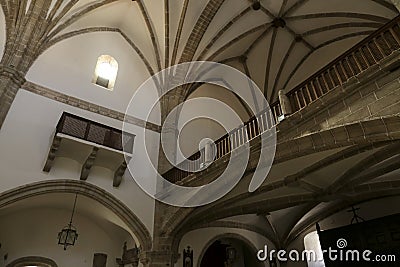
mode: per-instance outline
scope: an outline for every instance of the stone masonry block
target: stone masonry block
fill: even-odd
[[[389,83],[375,91],[375,93],[378,99],[379,99],[385,96],[386,95],[391,93],[400,89],[400,84],[397,80]]]
[[[400,90],[397,90],[385,96],[370,104],[369,103],[369,108],[371,112],[371,115],[377,114],[380,111],[386,108],[386,107],[400,102]]]

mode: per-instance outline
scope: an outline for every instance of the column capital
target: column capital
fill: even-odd
[[[6,77],[10,79],[17,84],[21,86],[23,84],[26,82],[25,75],[25,73],[21,71],[19,71],[11,66],[8,66],[0,64],[0,76]]]
[[[153,267],[164,266],[172,266],[176,263],[179,258],[179,255],[174,254],[170,251],[168,250],[164,250],[166,251],[144,251],[139,254],[139,259],[141,263],[145,266]]]
[[[0,129],[4,122],[10,108],[18,91],[22,86],[25,82],[25,73],[19,71],[12,66],[0,65]]]

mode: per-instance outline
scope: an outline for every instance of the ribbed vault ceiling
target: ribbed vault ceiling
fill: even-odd
[[[261,0],[261,10],[253,10],[248,0],[86,0],[52,0],[48,7],[47,20],[53,22],[47,27],[40,29],[45,41],[41,48],[41,53],[51,46],[66,39],[93,32],[110,32],[119,33],[132,48],[132,53],[137,53],[150,75],[168,66],[192,60],[206,60],[224,62],[237,68],[249,75],[258,85],[270,101],[276,100],[278,90],[289,90],[334,58],[397,15],[398,11],[388,0]],[[340,177],[333,177],[330,167],[338,169],[337,162],[327,156],[319,158],[327,161],[323,169],[312,168],[305,178],[301,172],[292,174],[299,176],[303,186],[298,188],[288,188],[283,185],[275,191],[262,190],[250,198],[238,195],[238,201],[231,200],[220,204],[227,212],[225,218],[219,214],[210,212],[209,208],[200,209],[190,220],[196,221],[201,217],[211,222],[242,214],[240,207],[263,204],[263,200],[283,195],[301,195],[313,190],[340,193],[354,188],[358,185],[368,183],[372,186],[376,183],[393,180],[392,165],[398,163],[398,156],[388,155],[374,165],[376,169],[370,168],[364,171],[362,164],[366,165],[372,156],[366,153],[349,162],[341,160],[343,172]],[[291,231],[302,230],[313,223],[313,212],[329,208],[331,204],[319,204],[320,200],[313,202],[287,205],[287,211],[294,215],[285,229],[282,225],[275,228],[275,232],[279,234],[281,242],[290,238]],[[0,0],[6,18],[12,18],[7,23],[17,22],[22,12],[29,12],[31,5],[38,1]],[[270,217],[271,224],[283,215],[275,211]],[[359,173],[347,184],[342,184],[354,171]],[[23,25],[23,20],[21,24],[9,25],[6,30]],[[254,214],[265,210],[249,210],[248,214]],[[374,151],[370,152],[386,154],[387,151]],[[384,173],[374,173],[380,171],[390,168]],[[182,92],[187,95],[191,89]]]
[[[310,156],[294,159],[274,166],[266,182],[260,189],[251,194],[244,190],[237,189],[240,184],[229,194],[216,202],[206,206],[195,209],[180,225],[184,225],[190,229],[206,226],[213,227],[236,227],[258,232],[273,242],[278,247],[286,247],[305,231],[313,228],[315,224],[336,213],[363,202],[386,197],[398,196],[398,191],[399,163],[400,158],[398,151],[400,143],[396,142],[392,144],[382,143],[377,143],[373,146],[355,146],[318,153]],[[299,179],[297,185],[287,185],[284,180],[289,177]],[[228,222],[240,222],[237,226]]]
[[[330,1],[312,0],[261,0],[261,10],[253,10],[249,0],[160,0],[156,1],[142,0],[133,1],[127,0],[117,0],[95,1],[85,0],[63,1],[53,0],[49,10],[49,16],[56,17],[68,10],[57,23],[58,27],[52,31],[54,42],[73,36],[98,31],[119,31],[133,48],[133,52],[139,54],[150,73],[154,73],[167,66],[191,60],[206,60],[224,62],[235,66],[252,77],[270,100],[276,99],[278,90],[282,89],[289,90],[312,73],[358,41],[378,28],[398,14],[397,9],[387,0],[334,0]]]
[[[233,65],[253,78],[269,100],[275,100],[279,89],[289,90],[341,53],[397,15],[398,11],[389,0],[333,0],[329,1],[315,0],[261,0],[261,9],[253,10],[251,0],[99,0],[72,0],[68,1],[52,0],[48,8],[47,19],[54,22],[43,32],[48,35],[41,49],[43,53],[48,47],[66,39],[91,32],[116,32],[121,34],[133,49],[131,53],[137,53],[150,74],[177,63],[195,60],[206,60],[223,62]],[[0,1],[8,17],[14,12],[17,17],[21,16],[20,12],[29,12],[32,3],[37,1]],[[183,94],[191,93],[186,90]]]

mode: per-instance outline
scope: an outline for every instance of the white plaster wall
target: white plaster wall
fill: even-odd
[[[355,44],[361,37],[356,38],[352,38],[333,43],[314,52],[301,66],[293,76],[285,89],[289,91],[319,70]],[[267,45],[264,43],[260,43],[253,49],[249,55],[247,64],[248,64],[252,78],[262,90],[264,89],[265,75],[265,67],[268,49],[271,33],[266,37]],[[276,90],[281,90],[293,69],[298,63],[310,50],[303,45],[298,44],[290,56],[286,65],[282,72],[279,83]],[[272,66],[277,66],[271,69],[268,93],[269,98],[276,77],[275,75],[283,57],[286,52],[286,47],[279,47],[279,50],[274,51],[273,62]],[[277,38],[292,38],[281,31]],[[284,44],[288,47],[291,43],[284,39],[280,44]],[[276,97],[273,101],[277,99]]]
[[[236,116],[244,122],[248,120],[249,116],[243,106],[235,96],[228,90],[212,84],[205,84],[199,88],[189,96],[188,100],[189,102],[184,104],[180,115],[178,124],[181,129],[179,142],[182,150],[186,156],[189,156],[198,150],[200,141],[204,138],[209,138],[216,140],[226,133],[224,129],[221,125],[232,125],[232,129],[239,125],[234,118]],[[213,99],[218,101],[222,104],[215,105],[215,108],[211,107],[207,104],[202,104],[202,100],[195,100],[200,97]],[[223,103],[232,109],[232,112],[223,112]],[[210,119],[199,117],[206,115],[213,119],[222,118],[219,123]],[[191,120],[188,124],[184,124],[184,122]]]
[[[312,54],[308,58],[294,75],[290,82],[288,83],[287,90],[288,91],[292,89],[299,84],[311,76],[329,63],[342,54],[347,50],[355,45],[359,41],[363,39],[362,37],[355,37],[336,42],[329,45],[321,48],[317,50]]]
[[[57,102],[20,89],[0,132],[0,175],[1,179],[0,188],[0,193],[27,184],[46,180],[63,179],[79,180],[80,176],[81,165],[72,159],[62,158],[56,158],[54,166],[49,174],[42,172],[43,167],[46,160],[56,125],[63,111],[69,112],[120,129],[122,122]],[[87,182],[92,183],[112,194],[134,212],[152,234],[153,230],[154,200],[142,191],[133,179],[129,177],[127,171],[120,186],[116,189],[112,185],[113,172],[103,168],[94,167],[88,178]],[[157,133],[148,131],[149,144],[146,149],[143,144],[144,133],[142,128],[132,125],[129,131],[136,135],[133,158],[131,162],[134,175],[151,180],[153,174],[150,160],[144,156],[147,152],[150,158],[157,163],[159,137]]]
[[[65,40],[53,46],[43,53],[35,62],[30,69],[26,77],[30,81],[34,82],[60,92],[109,108],[122,112],[125,112],[129,102],[134,94],[143,82],[150,77],[146,67],[140,58],[124,39],[117,33],[108,33],[97,32],[82,35]],[[93,76],[98,57],[102,55],[109,55],[115,58],[118,63],[118,74],[113,91],[107,90],[92,83]],[[156,91],[146,88],[147,98],[142,96],[140,101],[143,106],[135,108],[138,112],[145,107],[150,105],[153,98],[157,96]],[[143,116],[138,116],[142,119],[158,123],[159,117],[145,118],[144,114]]]
[[[115,258],[122,256],[122,247],[125,241],[129,241],[129,233],[116,226],[104,228],[89,218],[77,212],[74,217],[74,224],[77,228],[78,236],[75,246],[69,247],[65,252],[62,246],[58,244],[57,234],[67,224],[71,215],[70,211],[65,210],[46,208],[48,209],[39,208],[35,209],[25,210],[3,216],[0,221],[0,233],[2,246],[0,250],[1,255],[8,254],[8,258],[5,262],[2,255],[0,262],[0,266],[4,266],[12,261],[22,257],[33,256],[39,256],[49,258],[55,261],[59,267],[70,267],[68,266],[85,267],[92,266],[94,253],[103,253],[107,254],[107,266],[112,267],[116,266]]]
[[[183,253],[183,249],[186,249],[188,245],[194,250],[193,259],[194,267],[197,267],[199,263],[199,257],[203,250],[209,242],[218,236],[226,234],[236,234],[241,236],[248,240],[255,248],[259,249],[263,249],[265,245],[268,245],[268,248],[271,249],[275,248],[269,240],[262,236],[256,233],[247,230],[230,228],[221,228],[211,227],[209,228],[200,229],[188,232],[182,239],[179,246],[179,253]],[[177,267],[183,267],[182,258],[181,257],[175,265]],[[264,264],[267,266],[267,263]],[[256,257],[256,255],[253,256]]]

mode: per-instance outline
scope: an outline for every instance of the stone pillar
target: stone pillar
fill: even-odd
[[[163,134],[167,136],[166,140],[160,144],[160,150],[158,162],[158,169],[161,174],[171,168],[171,165],[168,161],[163,151],[168,151],[168,153],[172,154],[172,160],[175,161],[176,159],[176,154],[178,143],[178,135],[179,133],[177,129],[180,111],[179,109],[174,110],[174,108],[178,106],[180,102],[180,98],[170,93],[166,93],[160,100],[161,108],[161,122]],[[162,151],[162,145],[165,148]],[[173,110],[174,113],[170,114]]]
[[[177,127],[179,116],[179,112],[175,113],[173,117],[170,116],[167,121],[168,116],[180,102],[181,99],[172,93],[167,93],[160,98],[161,116],[162,133],[167,135],[167,139],[163,141],[160,138],[160,145],[158,157],[158,173],[163,174],[172,167],[171,163],[168,161],[164,151],[168,152],[172,161],[176,162],[176,157],[178,133]],[[170,206],[156,200],[155,204],[154,219],[153,244],[152,251],[142,251],[139,256],[140,261],[145,267],[174,266],[174,261],[172,255],[171,244],[163,234],[163,224],[165,216],[168,212]],[[166,184],[157,184],[157,191],[162,192]],[[177,83],[177,80],[171,79],[167,79],[169,83]],[[160,88],[159,93],[163,94],[162,88]]]
[[[40,49],[40,45],[43,40],[42,31],[49,23],[46,18],[51,2],[47,0],[39,0],[30,2],[29,10],[26,14],[20,13],[15,17],[15,10],[19,10],[24,6],[24,1],[15,1],[5,6],[6,10],[3,10],[5,16],[7,31],[6,42],[4,52],[1,59],[0,66],[0,129],[2,126],[6,116],[19,89],[25,81],[24,77],[39,54]],[[23,19],[25,22],[23,28],[17,27]]]
[[[178,258],[172,254],[173,253],[169,250],[161,251],[152,251],[142,252],[140,255],[140,262],[146,267],[159,267],[174,266],[177,261]]]
[[[96,267],[106,267],[107,261],[107,255],[102,253],[95,253],[94,256],[93,261],[93,265],[91,266]]]
[[[152,251],[142,251],[139,256],[140,262],[146,267],[174,266],[176,259],[172,252],[172,243],[170,238],[166,237],[163,233],[164,232],[163,225],[166,215],[171,212],[171,208],[176,212],[179,208],[170,206],[156,200],[155,205],[154,220],[153,243]],[[178,143],[178,132],[177,128],[179,117],[179,110],[171,117],[166,120],[171,111],[180,104],[181,99],[173,94],[167,93],[160,99],[161,109],[161,118],[163,130],[168,137],[163,143],[160,138],[160,145],[158,159],[158,171],[161,175],[172,167],[163,151],[170,153],[172,160],[176,162],[176,154]],[[160,193],[164,189],[164,185],[157,184],[157,189]],[[175,82],[174,80],[169,82]],[[160,146],[164,146],[164,149]]]
[[[25,81],[24,74],[19,72],[12,68],[6,67],[0,65],[0,129],[1,129],[10,108],[17,93],[19,89]]]
[[[160,141],[158,169],[161,174],[165,172],[170,169],[177,159],[177,150],[179,133],[175,124],[165,123],[163,126],[162,134],[164,139]],[[168,160],[165,154],[166,151],[168,154]],[[171,165],[170,161],[173,163]]]

